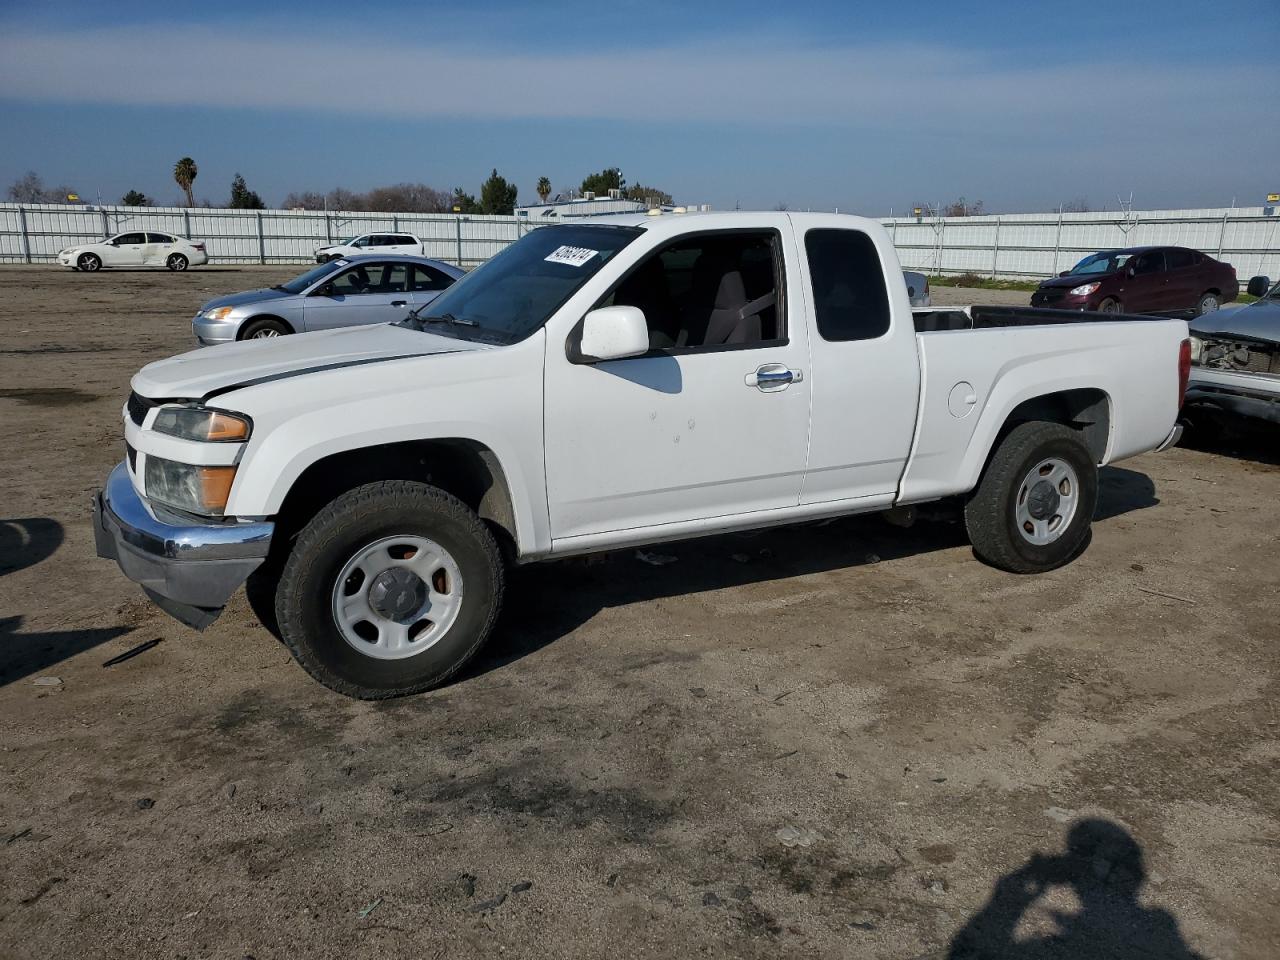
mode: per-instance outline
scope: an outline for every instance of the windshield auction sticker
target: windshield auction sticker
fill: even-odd
[[[587,248],[563,245],[544,258],[546,262],[566,264],[575,267],[581,267],[596,255],[599,251]]]

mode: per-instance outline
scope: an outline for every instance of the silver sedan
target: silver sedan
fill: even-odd
[[[191,325],[200,346],[243,340],[271,338],[287,334],[356,325],[391,322],[405,318],[408,312],[430,302],[465,273],[442,261],[413,256],[377,255],[338,259],[319,266],[283,284],[271,288],[248,291],[211,300],[201,307]]]

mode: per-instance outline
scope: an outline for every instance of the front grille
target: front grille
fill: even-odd
[[[144,420],[149,409],[157,404],[139,396],[135,393],[131,391],[127,403],[127,410],[130,418],[137,426],[142,426]]]
[[[1036,298],[1043,303],[1052,303],[1064,298],[1066,293],[1065,289],[1050,289],[1037,292]]]

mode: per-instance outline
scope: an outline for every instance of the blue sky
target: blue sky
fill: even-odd
[[[169,204],[179,195],[170,168],[182,154],[198,160],[197,196],[224,203],[235,171],[273,205],[291,190],[362,189],[403,180],[474,191],[493,166],[516,182],[526,202],[543,174],[559,189],[606,165],[688,201],[728,208],[814,207],[883,215],[921,200],[982,199],[990,211],[1046,210],[1079,196],[1099,210],[1132,193],[1139,208],[1256,204],[1280,186],[1280,126],[1276,122],[1280,59],[1262,35],[1275,24],[1276,1],[1203,3],[1107,4],[1073,10],[1061,3],[730,2],[723,0],[572,2],[351,2],[171,4],[129,2],[34,4],[0,2],[0,186],[31,170],[109,202],[135,187]]]

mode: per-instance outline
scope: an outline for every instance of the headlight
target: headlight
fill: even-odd
[[[1203,342],[1199,337],[1190,336],[1191,356],[1192,362],[1199,363],[1201,359],[1203,350]]]
[[[1100,286],[1100,282],[1091,282],[1073,288],[1069,291],[1070,295],[1077,296],[1086,296],[1091,294],[1097,290]]]
[[[145,466],[145,493],[150,499],[188,512],[218,516],[224,512],[236,471],[236,466],[203,466],[180,463],[148,455]]]
[[[153,424],[154,431],[187,440],[218,442],[237,442],[247,440],[251,431],[251,423],[247,418],[226,412],[195,407],[163,407],[159,411]]]
[[[213,320],[221,320],[226,318],[232,313],[234,308],[229,306],[225,306],[208,310],[200,315],[206,318]]]

